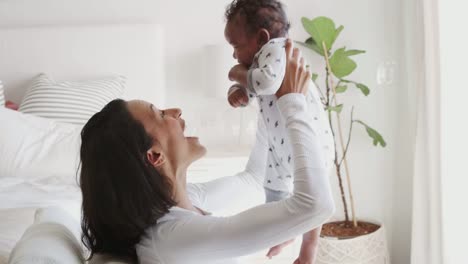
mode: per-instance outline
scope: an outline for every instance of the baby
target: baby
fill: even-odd
[[[240,63],[232,68],[229,73],[229,80],[237,82],[228,90],[228,101],[232,107],[247,106],[254,98],[258,102],[260,110],[260,116],[264,121],[268,136],[268,159],[264,184],[266,202],[278,201],[288,197],[292,191],[293,173],[293,167],[291,153],[291,146],[288,139],[285,123],[276,105],[277,98],[275,94],[281,86],[285,72],[286,60],[285,45],[290,25],[288,21],[282,4],[275,0],[234,0],[227,8],[225,15],[226,19],[225,34],[226,39],[234,48],[233,56]],[[313,127],[317,136],[321,138],[323,145],[323,150],[326,154],[325,167],[330,168],[334,154],[334,140],[317,89],[312,82],[306,97],[308,105],[308,110],[314,113]],[[303,241],[299,257],[294,263],[314,263],[321,226],[317,228],[303,235]],[[271,248],[267,254],[270,258],[278,254],[285,245],[292,243],[292,240]]]

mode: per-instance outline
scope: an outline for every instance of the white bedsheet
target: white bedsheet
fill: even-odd
[[[26,180],[18,178],[10,178],[0,178],[0,264],[7,263],[9,253],[29,225],[33,224],[34,214],[37,208],[54,205],[65,209],[79,221],[80,217],[81,195],[79,188],[76,186],[64,184],[53,178],[43,179],[36,181]]]

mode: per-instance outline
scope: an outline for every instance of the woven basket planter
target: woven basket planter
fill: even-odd
[[[370,234],[348,239],[339,239],[327,237],[320,237],[319,241],[319,245],[316,264],[390,264],[390,260],[388,251],[384,225],[374,221],[367,221],[369,222],[377,224],[381,226],[378,230]]]

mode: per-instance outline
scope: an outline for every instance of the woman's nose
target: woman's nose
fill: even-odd
[[[180,118],[182,114],[182,113],[181,109],[177,108],[171,108],[173,109],[169,109],[170,114],[175,118]]]

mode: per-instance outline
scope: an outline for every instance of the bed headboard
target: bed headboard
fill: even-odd
[[[39,73],[43,72],[58,80],[76,80],[103,77],[115,74],[123,75],[128,78],[126,98],[130,99],[137,98],[147,100],[159,105],[164,105],[165,92],[164,71],[164,47],[163,30],[160,25],[150,24],[111,24],[107,25],[42,26],[33,27],[0,28],[0,80],[4,82],[6,98],[16,102],[20,102],[31,79]]]

